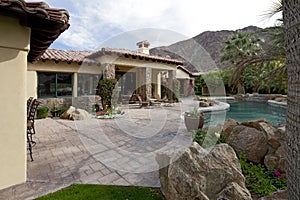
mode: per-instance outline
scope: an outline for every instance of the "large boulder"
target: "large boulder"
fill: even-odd
[[[231,133],[227,139],[227,143],[234,148],[234,149],[238,155],[241,154],[245,154],[247,159],[248,160],[255,163],[261,163],[263,160],[268,151],[267,140],[264,133],[261,131],[255,128],[250,127],[243,125],[239,125],[235,127],[234,127]]]
[[[269,153],[265,156],[264,161],[265,166],[269,169],[273,169],[277,168],[281,170],[279,171],[285,172],[286,166],[286,153],[285,148],[284,146],[280,146],[274,153],[270,154]]]
[[[223,129],[223,134],[226,136],[227,140],[226,142],[231,145],[238,154],[246,154],[246,159],[255,163],[264,163],[268,169],[272,169],[277,168],[284,172],[285,170],[286,159],[285,146],[286,142],[285,129],[285,125],[277,128],[273,126],[268,122],[264,119],[260,119],[252,121],[239,123],[233,120],[229,120],[224,124]]]
[[[231,133],[234,127],[235,127],[240,124],[236,121],[232,119],[228,119],[224,124],[223,127],[222,131],[223,129],[223,133],[226,137],[230,137],[229,136]]]
[[[272,148],[276,149],[281,145],[279,139],[279,137],[277,129],[270,124],[271,123],[265,122],[260,122],[259,125],[261,130],[263,130],[266,134],[267,139],[268,143]]]
[[[75,107],[71,106],[70,107],[70,108],[62,114],[60,118],[62,119],[75,120],[86,120],[91,118],[91,115],[86,111],[82,109],[76,109]]]
[[[190,200],[197,199],[201,200],[218,199],[239,199],[244,200],[252,199],[251,195],[245,186],[245,179],[242,173],[239,161],[233,149],[228,144],[220,144],[215,146],[210,150],[203,149],[198,143],[194,143],[189,148],[182,152],[177,153],[174,155],[167,153],[159,153],[156,158],[160,168],[159,172],[161,184],[161,189],[167,200]]]

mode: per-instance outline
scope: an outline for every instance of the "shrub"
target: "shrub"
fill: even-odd
[[[195,134],[194,139],[193,141],[198,143],[200,145],[205,148],[208,147],[210,147],[216,144],[225,143],[226,139],[223,133],[218,133],[217,129],[215,132],[211,127],[211,131],[207,135],[208,131],[204,129],[199,129],[193,133]]]
[[[47,107],[39,107],[41,108],[37,108],[37,119],[40,119],[48,117],[49,108]]]
[[[57,109],[57,113],[58,117],[62,115],[64,112],[68,110],[69,109],[65,107],[61,107]]]
[[[255,194],[259,196],[260,197],[266,196],[275,192],[279,190],[283,190],[286,189],[286,178],[285,174],[276,169],[274,170],[268,170],[264,165],[260,164],[255,164],[251,162],[247,161],[246,156],[244,155],[239,155],[239,159],[241,166],[243,174],[245,177],[246,181],[246,185],[250,192]]]
[[[117,83],[117,80],[115,79],[102,79],[104,80],[99,80],[97,88],[97,94],[101,97],[102,107],[104,108],[106,106],[111,107],[112,103],[112,97],[117,94],[114,94],[114,89]]]
[[[100,111],[100,107],[99,104],[95,104],[92,106],[92,110],[95,112],[96,112]]]

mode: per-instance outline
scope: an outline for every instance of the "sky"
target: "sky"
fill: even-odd
[[[193,37],[205,31],[232,30],[240,29],[248,26],[253,25],[263,28],[275,25],[277,18],[282,16],[276,16],[268,20],[263,20],[262,15],[269,10],[275,0],[198,0],[62,0],[43,0],[52,7],[66,9],[70,14],[70,27],[49,47],[59,49],[88,50],[96,50],[104,47],[125,48],[134,50],[136,42],[143,40],[148,40],[152,48],[158,46],[169,45],[176,42]]]

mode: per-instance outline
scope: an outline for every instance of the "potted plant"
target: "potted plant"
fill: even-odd
[[[185,111],[184,118],[185,125],[188,131],[197,130],[203,128],[204,122],[204,112],[201,111],[200,112],[196,106],[193,110],[194,111],[186,112]]]

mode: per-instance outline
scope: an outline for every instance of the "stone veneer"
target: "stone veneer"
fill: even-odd
[[[102,64],[103,70],[103,78],[106,79],[114,79],[115,77],[115,66],[114,64],[106,63],[104,64]]]
[[[48,107],[50,110],[54,108],[54,107],[57,108],[62,107],[69,108],[70,106],[74,106],[74,107],[83,109],[89,112],[93,112],[93,106],[94,104],[98,104],[101,105],[101,101],[99,96],[80,96],[82,97],[78,97],[60,98],[52,98],[42,99],[38,99],[41,103],[39,107]]]

